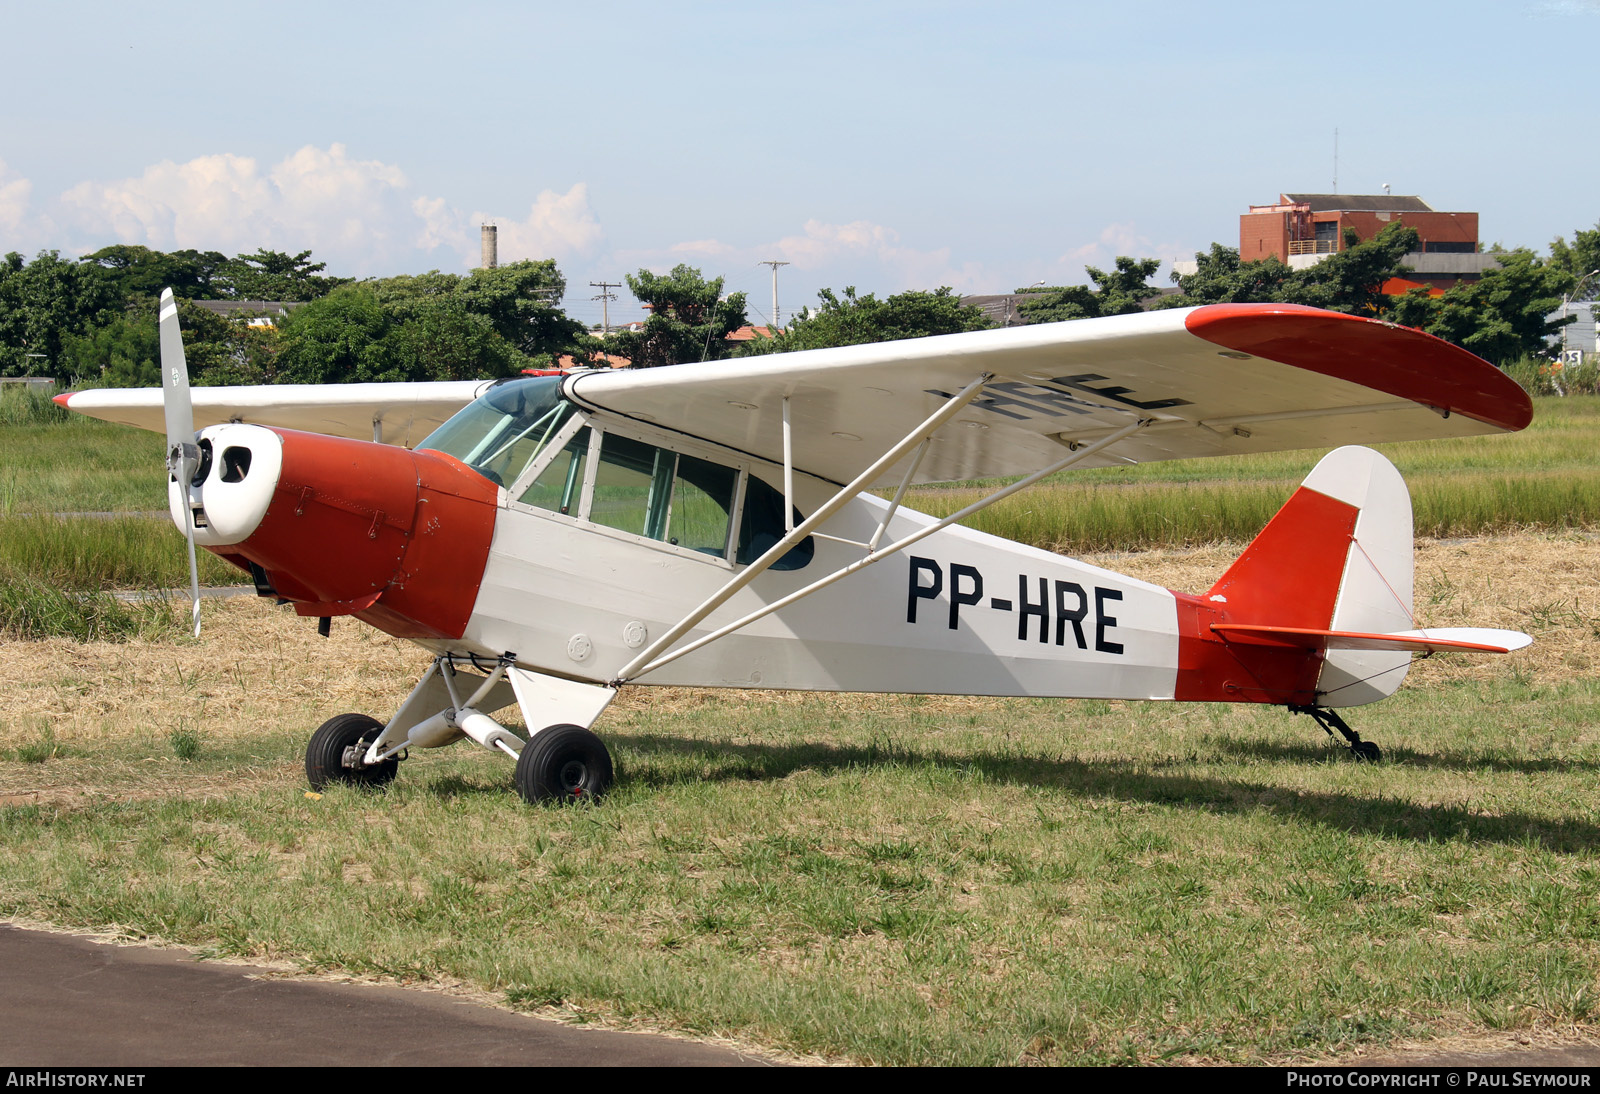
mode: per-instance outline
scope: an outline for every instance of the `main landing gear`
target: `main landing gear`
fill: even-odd
[[[306,751],[306,769],[308,781],[314,790],[320,791],[333,782],[368,788],[380,787],[392,781],[398,773],[399,757],[392,757],[369,765],[364,758],[369,747],[383,730],[383,724],[365,714],[347,713],[330,718],[313,734]]]
[[[1355,760],[1375,763],[1381,760],[1382,752],[1375,743],[1363,740],[1334,710],[1306,705],[1288,704],[1291,713],[1309,715],[1332,737],[1336,729],[1345,739]]]
[[[614,782],[614,765],[605,744],[588,729],[614,695],[616,689],[550,677],[517,667],[511,654],[485,664],[476,657],[439,656],[387,725],[360,713],[341,714],[327,721],[313,735],[306,750],[306,773],[311,786],[318,790],[335,783],[372,788],[388,785],[411,749],[441,747],[468,739],[483,747],[517,760],[514,781],[520,795],[530,803],[549,801],[568,803],[599,798]],[[525,741],[488,716],[500,708],[519,705],[526,725],[540,728]]]

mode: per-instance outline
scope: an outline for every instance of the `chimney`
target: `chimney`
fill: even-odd
[[[493,269],[497,267],[497,227],[493,224],[483,224],[481,228],[481,266],[485,269]]]

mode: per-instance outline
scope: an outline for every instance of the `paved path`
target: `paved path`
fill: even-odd
[[[769,1063],[730,1049],[662,1036],[582,1029],[464,1002],[437,993],[371,985],[274,978],[269,970],[197,960],[185,951],[101,944],[81,937],[0,926],[0,1066],[317,1065],[402,1065],[763,1066]]]

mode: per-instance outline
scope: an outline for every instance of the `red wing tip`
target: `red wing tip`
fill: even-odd
[[[1532,417],[1532,402],[1525,391],[1496,367],[1464,349],[1425,332],[1381,320],[1289,304],[1213,304],[1196,307],[1183,321],[1190,334],[1237,353],[1241,352],[1342,379],[1430,406],[1460,413],[1499,429],[1514,431],[1527,427]]]
[[[70,399],[74,392],[63,392],[52,397],[53,402],[65,408],[70,408]]]

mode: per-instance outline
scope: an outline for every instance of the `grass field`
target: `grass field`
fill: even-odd
[[[155,627],[112,640],[7,640],[0,690],[0,916],[184,943],[214,954],[287,961],[300,968],[438,985],[577,1022],[672,1029],[821,1058],[880,1063],[1068,1063],[1321,1060],[1454,1035],[1593,1038],[1600,1033],[1600,686],[1600,539],[1559,521],[1545,531],[1418,543],[1417,609],[1422,623],[1515,627],[1535,635],[1536,646],[1506,658],[1438,658],[1418,663],[1398,697],[1350,715],[1386,751],[1383,765],[1356,765],[1309,722],[1276,708],[644,689],[625,691],[600,724],[621,768],[618,788],[599,808],[529,809],[513,792],[508,762],[468,746],[416,755],[387,794],[306,793],[300,757],[310,728],[337,711],[392,712],[427,661],[415,648],[340,621],[328,641],[285,611],[248,599],[217,607],[198,643]],[[1489,479],[1593,477],[1592,405],[1483,465]],[[1206,588],[1238,550],[1214,545],[1098,555],[1092,561],[1176,588]],[[1278,481],[1278,502],[1311,462],[1308,458],[1216,469],[1241,483]],[[1470,454],[1417,449],[1411,475],[1451,480]],[[1171,464],[1132,487],[1204,485]]]

